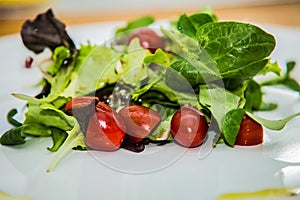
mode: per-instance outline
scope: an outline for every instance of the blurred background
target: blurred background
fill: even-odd
[[[144,15],[151,15],[157,18],[171,18],[183,13],[192,13],[199,10],[205,6],[209,6],[213,8],[220,20],[233,20],[246,21],[296,27],[300,27],[300,0],[222,0],[0,0],[0,36],[16,33],[20,31],[21,24],[27,19],[33,19],[37,14],[45,11],[49,8],[52,8],[56,16],[68,25],[99,22],[106,21],[112,21],[129,20]]]

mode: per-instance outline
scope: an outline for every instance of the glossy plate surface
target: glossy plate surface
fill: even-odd
[[[23,146],[14,147],[0,146],[0,191],[17,196],[24,196],[37,200],[72,199],[109,199],[113,200],[126,199],[134,200],[141,199],[145,200],[152,199],[203,199],[207,200],[214,199],[221,194],[231,192],[246,192],[277,187],[291,187],[300,186],[300,136],[299,132],[300,118],[295,118],[281,131],[277,132],[265,130],[265,144],[252,147],[239,147],[231,148],[221,145],[209,152],[205,147],[186,149],[174,144],[162,146],[147,146],[146,151],[140,154],[136,154],[122,149],[114,153],[100,152],[73,152],[66,157],[62,161],[52,173],[46,173],[46,169],[54,155],[47,151],[46,147],[51,146],[51,139],[43,138],[29,141]],[[25,49],[19,36],[14,35],[0,38],[0,61],[1,65],[0,92],[0,130],[1,134],[11,127],[6,121],[6,113],[13,108],[21,109],[25,106],[23,102],[11,96],[10,93],[15,92],[33,95],[37,93],[40,89],[32,87],[41,78],[38,69],[24,69],[24,60],[31,53]],[[300,30],[283,27],[260,25],[276,37],[277,46],[272,56],[272,60],[278,60],[282,67],[287,60],[296,60],[298,65],[293,74],[300,81]],[[267,101],[279,104],[279,108],[273,112],[265,113],[258,113],[262,116],[275,119],[281,118],[300,111],[300,99],[298,94],[279,88],[267,88],[265,92]],[[89,41],[100,44],[104,41],[109,40],[115,28],[123,23],[101,23],[72,27],[68,30],[73,40],[79,43]],[[19,119],[23,119],[20,114]]]

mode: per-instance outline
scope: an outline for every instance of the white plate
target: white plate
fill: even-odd
[[[285,187],[300,186],[300,136],[298,130],[300,119],[298,118],[291,121],[285,129],[279,132],[265,130],[265,144],[252,147],[240,147],[230,148],[221,144],[202,160],[197,156],[201,147],[193,149],[186,149],[172,144],[160,147],[150,146],[142,154],[137,154],[124,150],[111,153],[99,152],[73,152],[66,157],[62,161],[53,172],[49,173],[45,171],[54,154],[47,151],[46,147],[51,145],[51,139],[37,139],[22,146],[14,147],[0,146],[0,190],[13,195],[30,197],[36,200],[45,200],[62,199],[66,200],[83,199],[89,200],[96,199],[108,199],[112,200],[127,199],[133,200],[142,199],[203,199],[208,200],[215,199],[218,195],[229,192],[245,192],[276,187]],[[19,92],[34,95],[39,89],[30,87],[40,79],[40,75],[37,69],[27,69],[23,67],[25,58],[31,53],[24,48],[19,36],[14,35],[7,37],[0,38],[0,61],[1,65],[0,92],[0,134],[10,128],[5,118],[7,112],[12,108],[22,108],[25,103],[10,96],[10,92]],[[283,27],[261,25],[277,38],[277,46],[272,56],[273,60],[278,60],[283,67],[287,60],[295,60],[300,64],[300,30]],[[281,118],[300,111],[300,100],[297,94],[284,90],[270,88],[267,92],[266,100],[278,103],[281,107],[273,112],[259,114],[269,118]],[[74,41],[81,42],[88,40],[96,43],[100,43],[110,38],[114,30],[120,23],[103,23],[72,27],[68,30]],[[294,73],[297,79],[300,80],[299,66]]]

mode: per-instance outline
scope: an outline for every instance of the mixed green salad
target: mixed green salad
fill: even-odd
[[[112,39],[100,45],[90,42],[77,46],[67,33],[65,25],[55,17],[51,9],[41,14],[32,21],[28,20],[23,24],[21,34],[24,45],[39,56],[49,49],[51,53],[50,62],[39,62],[42,77],[40,84],[43,90],[35,96],[24,94],[12,94],[17,98],[26,101],[27,109],[24,122],[13,119],[18,110],[12,109],[7,116],[8,120],[14,127],[3,134],[0,140],[1,145],[22,145],[29,139],[40,137],[52,137],[53,145],[47,149],[57,155],[47,171],[52,170],[62,157],[71,150],[116,150],[123,147],[136,152],[142,151],[148,143],[161,145],[175,141],[184,147],[195,147],[204,143],[209,129],[217,132],[214,145],[221,143],[234,147],[241,132],[243,120],[251,120],[245,130],[254,127],[263,127],[274,130],[281,130],[288,121],[300,114],[298,113],[281,120],[270,120],[259,117],[253,112],[261,110],[267,111],[276,109],[276,104],[264,101],[262,88],[272,85],[282,85],[300,93],[300,85],[289,75],[297,63],[291,61],[287,63],[285,72],[283,74],[278,63],[271,60],[270,56],[276,45],[275,38],[261,28],[249,23],[218,20],[212,10],[204,9],[191,15],[183,14],[176,19],[165,22],[158,28],[153,28],[157,21],[152,17],[146,16],[129,22],[123,27],[116,29]],[[186,130],[195,130],[191,139],[187,133],[179,134],[182,120],[187,125]],[[270,79],[261,83],[256,78],[271,73],[275,75]],[[97,130],[105,137],[105,144],[94,144],[99,137]],[[138,127],[129,127],[133,120]],[[32,59],[28,60],[26,66],[30,66]],[[136,129],[140,132],[131,135]],[[187,144],[180,141],[188,139]],[[255,129],[250,134],[255,135]],[[180,135],[177,141],[176,135]]]

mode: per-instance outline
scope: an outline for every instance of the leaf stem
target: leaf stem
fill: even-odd
[[[84,136],[80,129],[80,126],[76,119],[74,117],[75,124],[72,130],[66,132],[69,134],[66,140],[59,149],[56,153],[56,154],[52,161],[48,167],[46,171],[49,172],[53,171],[58,164],[63,158],[66,154],[70,153],[73,147],[75,146],[82,145],[84,140]]]

